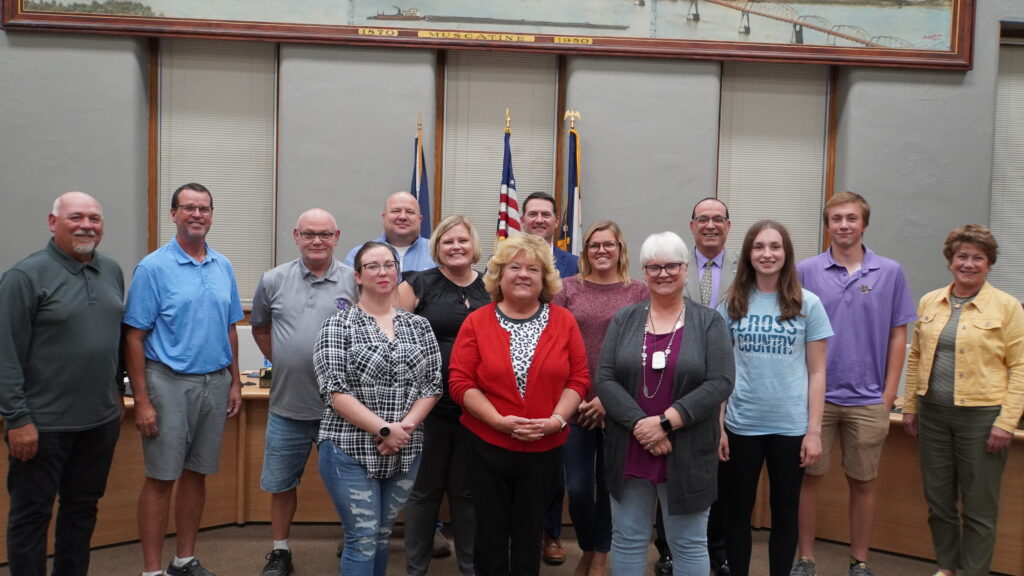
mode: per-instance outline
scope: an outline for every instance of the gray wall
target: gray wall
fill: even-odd
[[[105,36],[0,33],[0,194],[0,270],[5,270],[28,253],[42,248],[50,235],[45,218],[55,198],[65,191],[80,190],[95,196],[103,205],[106,224],[101,249],[118,259],[128,275],[146,250],[148,218],[147,166],[148,160],[148,48],[145,40]]]
[[[282,262],[299,257],[291,232],[300,213],[316,205],[334,213],[342,233],[337,254],[342,258],[351,246],[380,236],[384,198],[392,192],[409,189],[412,173],[413,151],[417,114],[423,115],[428,163],[433,161],[436,54],[432,51],[353,48],[322,46],[282,45],[280,53],[279,171],[277,261]]]
[[[1024,19],[1024,3],[1019,0],[985,0],[977,2],[973,70],[963,73],[877,69],[843,69],[840,78],[840,120],[837,138],[837,190],[851,189],[865,195],[873,205],[873,217],[865,240],[872,248],[903,263],[916,298],[951,281],[941,251],[942,241],[952,228],[969,222],[988,223],[989,219],[1000,20]]]
[[[0,188],[4,201],[0,216],[0,269],[5,269],[46,240],[45,215],[54,196],[69,189],[83,189],[104,202],[108,223],[103,248],[118,258],[127,270],[147,251],[147,51],[144,39],[0,32]],[[988,222],[1000,19],[1024,19],[1024,3],[1017,0],[978,1],[973,70],[965,73],[894,69],[843,68],[840,77],[836,185],[866,194],[875,209],[867,240],[871,247],[904,263],[916,297],[950,279],[939,250],[946,231],[968,221]],[[383,196],[408,186],[415,114],[423,112],[428,139],[433,135],[435,56],[434,51],[291,45],[281,47],[277,261],[281,263],[298,255],[289,233],[299,212],[320,205],[337,214],[342,231],[341,251],[379,234]],[[689,240],[687,220],[692,203],[715,190],[720,66],[712,62],[570,57],[567,66],[567,106],[583,110],[585,223],[610,215],[622,224],[635,253],[646,233],[669,228]]]

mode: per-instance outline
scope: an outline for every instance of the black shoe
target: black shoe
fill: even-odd
[[[179,568],[174,566],[173,561],[167,568],[164,573],[169,576],[214,576],[213,574],[202,567],[197,559],[193,558],[190,562]]]
[[[731,576],[731,571],[727,561],[724,561],[713,569],[716,576]]]
[[[670,554],[661,554],[654,568],[654,573],[661,576],[670,576],[673,572],[673,561]]]
[[[287,576],[292,573],[294,569],[291,552],[283,549],[275,549],[266,556],[267,562],[263,569],[261,576]]]

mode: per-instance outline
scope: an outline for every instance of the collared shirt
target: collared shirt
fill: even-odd
[[[713,263],[711,269],[712,276],[711,293],[711,299],[708,306],[713,309],[717,308],[719,301],[718,295],[721,282],[722,270],[724,262],[725,251],[723,248],[715,257],[710,259]],[[707,271],[705,267],[709,259],[698,250],[694,250],[698,276],[698,287],[703,279],[703,276]]]
[[[137,265],[128,295],[124,323],[150,333],[145,337],[144,350],[146,358],[160,362],[176,372],[187,374],[204,374],[227,368],[231,363],[233,354],[228,337],[228,327],[244,318],[232,265],[226,257],[206,245],[206,258],[200,262],[188,255],[180,246],[175,236],[168,243],[147,256]]]
[[[408,247],[404,254],[399,253],[401,269],[401,273],[416,271],[420,271],[435,267],[436,265],[432,259],[429,248],[429,239],[424,237],[417,237],[415,241]],[[355,255],[362,246],[362,243],[351,249],[343,262],[350,267],[354,267],[354,263]],[[385,236],[381,236],[373,241],[389,244]]]
[[[956,341],[957,346],[953,388],[954,406],[1002,406],[994,425],[1010,433],[1016,429],[1024,409],[1024,312],[1018,299],[986,283],[973,301],[962,306]],[[912,414],[917,413],[918,396],[926,395],[939,335],[951,316],[950,285],[921,297],[918,312],[920,319],[915,326],[908,362],[903,412]]]
[[[51,239],[44,249],[28,256],[16,264],[0,278],[0,413],[8,430],[32,423],[41,431],[76,431],[100,426],[120,416],[119,355],[124,289],[123,273],[115,260],[96,252],[90,262],[81,262],[62,251]]]
[[[398,309],[394,318],[394,338],[390,341],[380,329],[375,320],[355,305],[332,316],[324,323],[315,345],[313,359],[324,409],[319,433],[319,441],[330,440],[367,469],[367,477],[390,478],[400,472],[407,472],[422,449],[422,427],[418,427],[409,443],[398,454],[382,455],[377,451],[376,435],[366,432],[340,416],[332,407],[333,393],[349,394],[386,422],[398,422],[405,416],[418,399],[441,395],[440,352],[429,323],[423,318]]]
[[[836,263],[829,250],[799,263],[797,267],[801,284],[820,298],[835,332],[827,349],[826,372],[826,401],[837,405],[857,406],[881,403],[884,390],[890,332],[892,328],[909,324],[917,318],[913,299],[903,269],[896,261],[879,256],[865,246],[860,269],[850,274],[845,267]]]
[[[295,420],[320,420],[323,409],[312,361],[313,347],[324,321],[333,314],[355,304],[359,298],[352,268],[335,259],[325,273],[319,278],[309,270],[299,258],[264,273],[256,289],[250,321],[253,326],[271,325],[272,344],[274,367],[269,406],[272,413]]]

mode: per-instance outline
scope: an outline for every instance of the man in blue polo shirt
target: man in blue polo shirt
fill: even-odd
[[[801,284],[820,298],[834,331],[827,350],[826,379],[826,398],[821,433],[822,453],[818,462],[806,470],[801,491],[799,517],[799,559],[790,574],[797,576],[815,576],[814,551],[818,492],[822,476],[828,471],[832,449],[837,433],[842,445],[843,463],[850,494],[850,547],[849,576],[872,576],[866,562],[875,514],[876,478],[883,445],[889,430],[889,413],[895,399],[906,353],[907,325],[917,319],[916,310],[903,270],[897,262],[877,255],[863,244],[863,235],[869,223],[870,206],[861,195],[849,191],[834,195],[825,205],[823,218],[831,239],[831,249],[797,264]]]
[[[423,216],[420,212],[418,200],[408,192],[401,191],[390,195],[386,201],[382,215],[384,235],[374,240],[393,246],[400,257],[400,269],[403,273],[430,269],[436,266],[431,257],[429,246],[429,239],[419,235]],[[363,244],[359,244],[351,249],[344,260],[345,265],[352,267],[356,253]]]
[[[170,501],[175,484],[176,555],[166,570],[168,576],[213,576],[195,559],[195,543],[205,500],[205,478],[218,470],[221,439],[227,417],[236,415],[241,405],[240,379],[237,361],[238,344],[235,323],[244,318],[233,269],[228,259],[207,245],[206,238],[213,220],[213,200],[208,188],[191,182],[180,187],[172,195],[170,215],[176,226],[176,235],[164,246],[144,258],[137,266],[126,303],[125,363],[134,394],[136,426],[142,434],[146,476],[139,498],[138,513],[139,535],[143,551],[144,576],[160,576],[162,546],[166,532]]]

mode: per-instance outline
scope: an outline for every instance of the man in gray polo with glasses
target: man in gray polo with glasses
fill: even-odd
[[[290,529],[297,507],[297,489],[313,444],[317,441],[320,421],[324,408],[313,367],[312,355],[314,344],[324,320],[338,311],[355,304],[358,292],[352,268],[335,259],[334,253],[340,234],[334,217],[325,210],[314,208],[301,214],[292,232],[301,257],[281,265],[263,274],[255,293],[250,321],[253,327],[253,336],[262,353],[274,363],[263,466],[260,483],[261,489],[271,494],[271,519],[273,547],[261,576],[286,576],[294,570],[288,541]]]

